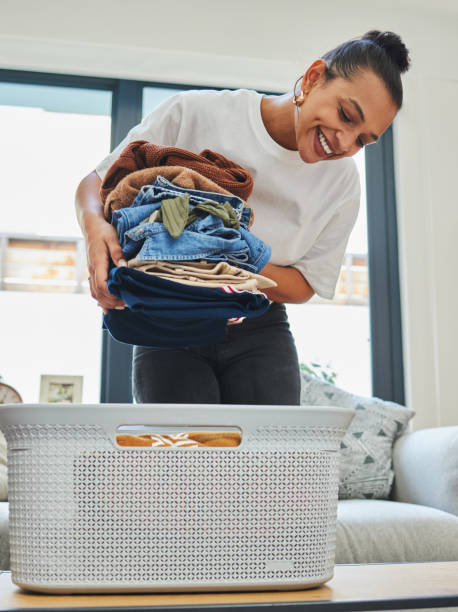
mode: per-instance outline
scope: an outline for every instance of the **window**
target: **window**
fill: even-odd
[[[370,340],[368,252],[367,241],[367,218],[364,152],[360,151],[355,157],[361,180],[361,206],[357,221],[349,239],[334,298],[329,300],[314,296],[308,303],[300,305],[287,305],[288,316],[296,344],[300,361],[317,373],[324,372],[325,376],[329,376],[338,386],[361,395],[371,395],[371,363]]]
[[[174,95],[186,89],[185,87],[181,88],[153,87],[143,87],[142,110],[142,117],[144,117],[156,108],[162,102],[168,99]]]
[[[114,342],[105,332],[101,356],[101,314],[94,301],[89,299],[83,240],[74,215],[73,201],[76,185],[125,135],[130,128],[162,101],[187,86],[160,86],[142,82],[0,70],[0,124],[3,136],[0,162],[8,179],[2,184],[5,203],[0,232],[0,331],[1,345],[0,374],[21,392],[25,401],[37,402],[40,374],[84,375],[83,401],[130,401],[130,346]],[[289,305],[288,309],[301,360],[307,363],[318,363],[337,373],[336,383],[353,391],[403,402],[403,374],[392,134],[391,127],[380,140],[357,159],[363,186],[367,180],[367,240],[364,199],[356,228],[350,239],[335,298],[331,301],[314,298],[306,305]]]
[[[25,402],[37,402],[39,397],[40,374],[83,375],[83,401],[89,403],[100,400],[101,314],[94,301],[89,299],[83,240],[74,214],[74,195],[77,184],[110,149],[111,109],[111,92],[89,89],[9,82],[0,84],[0,123],[2,136],[1,165],[8,180],[2,182],[3,193],[2,222],[0,238],[0,303],[2,315],[0,322],[1,347],[0,374],[20,392]]]

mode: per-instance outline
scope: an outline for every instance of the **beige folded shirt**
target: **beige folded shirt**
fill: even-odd
[[[218,288],[224,285],[233,285],[239,290],[249,290],[264,289],[278,286],[276,282],[266,277],[231,265],[226,262],[213,263],[202,261],[193,262],[143,261],[133,259],[128,262],[128,267],[133,267],[141,271],[187,285]]]

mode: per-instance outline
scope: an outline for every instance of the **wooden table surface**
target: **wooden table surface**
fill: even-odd
[[[283,591],[204,593],[56,595],[33,593],[21,590],[12,583],[10,572],[0,573],[0,611],[13,610],[36,610],[80,609],[85,610],[125,608],[158,612],[163,608],[178,607],[180,611],[191,610],[204,606],[207,611],[230,607],[239,611],[275,606],[277,612],[289,610],[312,612],[316,610],[371,610],[451,606],[458,606],[458,562],[435,562],[431,563],[411,563],[344,565],[337,565],[332,579],[323,586],[307,590]]]

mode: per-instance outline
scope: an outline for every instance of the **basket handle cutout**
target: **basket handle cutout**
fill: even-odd
[[[180,426],[172,425],[168,426],[132,425],[121,425],[116,430],[116,444],[121,447],[139,447],[164,448],[177,447],[181,448],[216,447],[235,447],[240,446],[242,439],[242,433],[239,427],[206,427]]]

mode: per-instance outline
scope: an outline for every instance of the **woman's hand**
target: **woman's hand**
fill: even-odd
[[[110,294],[107,288],[107,282],[110,259],[118,266],[126,266],[127,264],[123,257],[121,247],[118,241],[116,230],[112,225],[103,219],[93,219],[90,225],[86,227],[85,235],[87,260],[90,276],[89,280],[91,295],[103,309],[106,315],[108,309],[122,309],[126,307],[123,301]]]
[[[85,240],[88,267],[90,276],[89,280],[91,295],[103,309],[106,315],[108,309],[120,309],[125,308],[125,303],[108,292],[107,282],[110,259],[118,266],[127,265],[123,258],[122,250],[118,240],[116,230],[105,218],[103,212],[103,204],[100,198],[100,192],[101,180],[94,170],[80,182],[75,195],[75,204],[78,221],[82,230]]]

